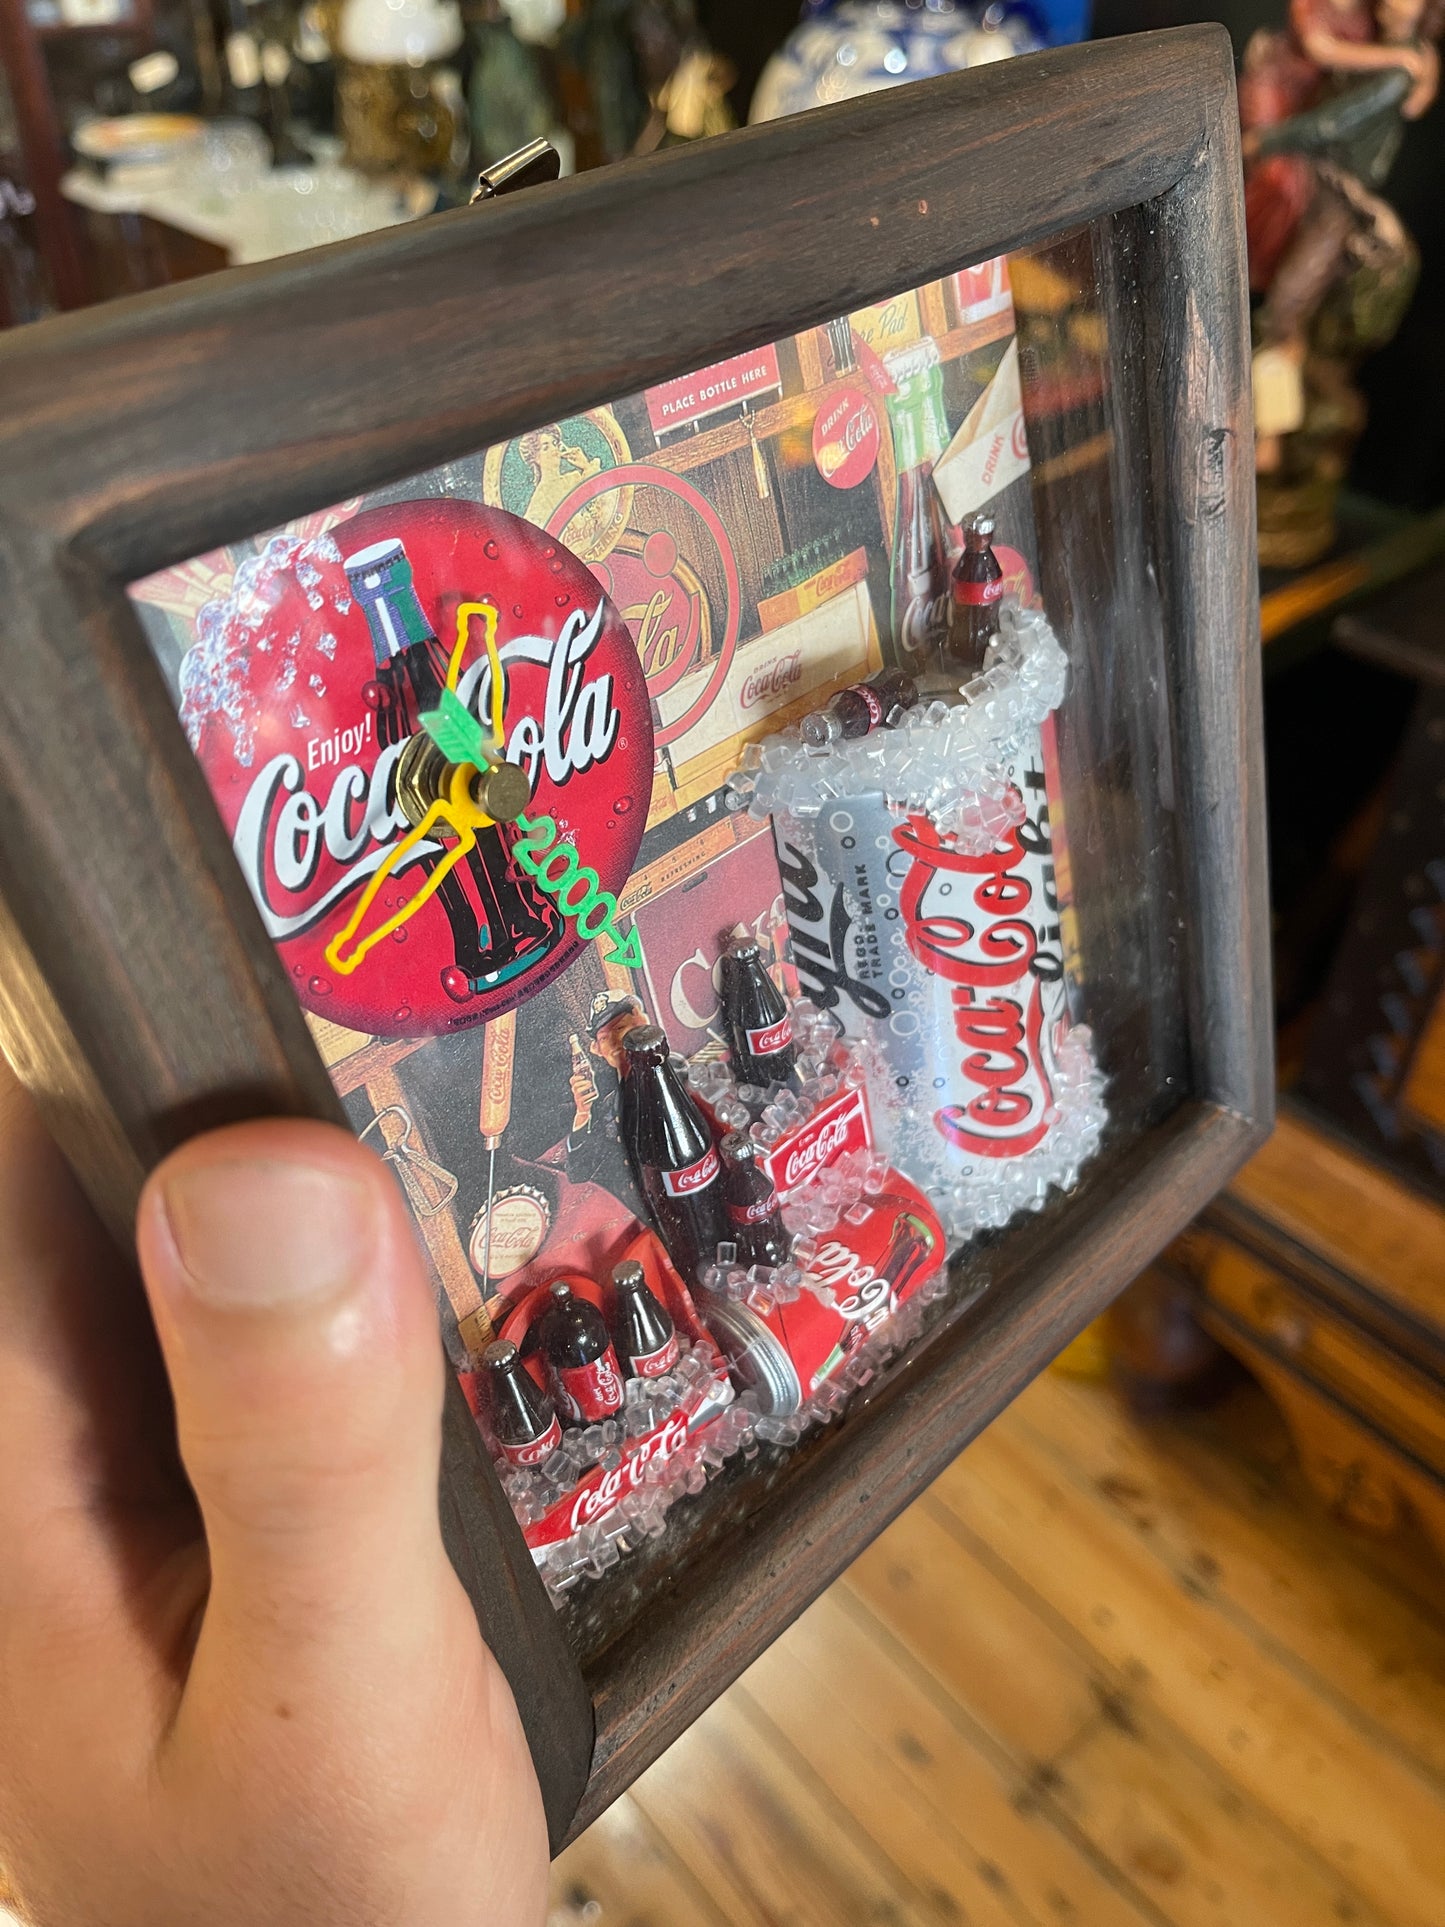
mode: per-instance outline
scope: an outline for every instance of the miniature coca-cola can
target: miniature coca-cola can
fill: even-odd
[[[926,1001],[920,1013],[934,1043],[932,1124],[940,1139],[963,1157],[999,1160],[1026,1156],[1044,1141],[1056,1120],[1057,1046],[1066,1019],[1062,945],[1045,824],[1027,816],[993,850],[971,855],[953,846],[921,815],[895,830],[895,845],[907,864],[899,883],[904,943],[923,976]]]
[[[1005,774],[1023,801],[1023,818],[981,855],[961,848],[923,815],[895,812],[880,795],[837,799],[806,827],[792,819],[775,831],[794,952],[803,991],[840,1021],[847,1035],[872,1037],[887,1066],[887,1090],[875,1089],[874,1125],[880,1142],[900,1168],[941,1175],[950,1167],[1026,1156],[1045,1141],[1056,1119],[1057,1046],[1067,1025],[1064,960],[1041,747],[1037,738]]]

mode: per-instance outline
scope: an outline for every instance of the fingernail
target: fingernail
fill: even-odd
[[[284,1162],[251,1160],[202,1164],[180,1170],[165,1180],[160,1199],[189,1290],[202,1302],[223,1309],[258,1309],[334,1297],[361,1273],[375,1244],[374,1200],[364,1184],[322,1169]]]

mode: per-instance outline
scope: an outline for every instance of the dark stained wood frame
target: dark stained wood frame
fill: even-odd
[[[1174,754],[1189,954],[1190,1097],[1053,1215],[1020,1232],[994,1289],[880,1383],[797,1477],[771,1491],[721,1552],[687,1568],[635,1626],[580,1670],[566,1647],[458,1393],[448,1409],[442,1503],[450,1547],[523,1710],[556,1843],[598,1814],[1225,1181],[1267,1130],[1273,1103],[1248,344],[1238,135],[1229,40],[1212,27],[1048,52],[673,151],[490,206],[39,325],[0,341],[0,1038],[123,1244],[143,1173],[190,1132],[259,1112],[342,1116],[125,596],[123,585],[155,569],[993,255],[1114,214],[1127,214],[1141,307],[1135,377],[1173,679]]]

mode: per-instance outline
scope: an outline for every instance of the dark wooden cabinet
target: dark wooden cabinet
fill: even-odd
[[[966,1243],[916,1335],[822,1432],[727,1471],[627,1562],[627,1578],[552,1607],[457,1387],[448,1406],[442,1504],[452,1554],[519,1700],[558,1842],[593,1818],[1219,1189],[1268,1129],[1272,1099],[1247,314],[1232,55],[1222,30],[1191,30],[1047,53],[733,135],[411,227],[35,327],[0,344],[0,571],[7,611],[0,651],[0,1037],[120,1241],[145,1170],[194,1130],[267,1112],[344,1116],[125,590],[142,576],[610,401],[865,309],[1004,253],[1014,258],[1040,594],[1069,659],[1071,696],[1060,745],[1073,945],[1106,1086],[1111,1123],[1074,1188]],[[742,413],[732,436],[762,505],[770,435],[795,459],[813,380],[803,355],[782,369],[782,414]]]
[[[1303,1111],[1286,1109],[1273,1136],[1222,1197],[1169,1250],[1144,1292],[1178,1280],[1204,1329],[1257,1377],[1286,1419],[1309,1481],[1340,1520],[1368,1531],[1388,1534],[1410,1513],[1445,1555],[1445,1211]]]

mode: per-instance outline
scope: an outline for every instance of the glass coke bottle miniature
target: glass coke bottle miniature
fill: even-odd
[[[540,1342],[560,1414],[572,1425],[594,1424],[615,1415],[624,1403],[624,1385],[616,1353],[600,1311],[576,1295],[568,1284],[560,1280],[550,1286],[550,1302],[542,1316]]]
[[[803,717],[799,730],[805,744],[816,749],[840,740],[858,739],[878,728],[895,728],[920,697],[915,679],[903,668],[886,668],[863,682],[842,689],[825,708]]]
[[[719,1144],[724,1166],[724,1195],[730,1235],[737,1246],[739,1264],[777,1267],[787,1264],[792,1246],[781,1217],[777,1193],[763,1163],[757,1143],[745,1132],[732,1132]]]
[[[673,1318],[648,1285],[641,1263],[626,1260],[612,1270],[612,1282],[617,1299],[613,1326],[616,1349],[627,1378],[657,1378],[674,1369],[680,1353]]]
[[[731,1064],[738,1083],[766,1088],[786,1080],[792,1073],[795,1061],[791,1021],[786,1001],[762,964],[760,944],[752,936],[736,935],[728,941],[721,963],[721,996],[729,1036]]]
[[[992,516],[983,514],[971,516],[964,524],[965,544],[953,569],[946,651],[949,666],[968,679],[983,669],[987,650],[999,632],[999,608],[1004,590],[1003,572],[991,546],[996,526]]]
[[[694,1278],[700,1264],[712,1263],[718,1242],[726,1235],[717,1155],[705,1116],[670,1065],[667,1037],[659,1027],[647,1024],[628,1031],[622,1041],[627,1065],[620,1116],[626,1148],[651,1215],[670,1258],[687,1281]]]
[[[527,1372],[515,1344],[503,1339],[488,1346],[481,1357],[485,1369],[492,1432],[505,1458],[513,1465],[524,1468],[539,1466],[561,1445],[561,1428],[552,1403]]]

